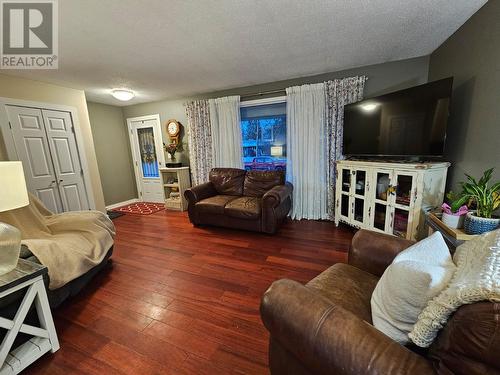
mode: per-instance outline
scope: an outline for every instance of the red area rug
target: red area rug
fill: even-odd
[[[148,215],[164,210],[165,208],[164,204],[160,203],[142,202],[137,202],[113,209],[112,211],[121,212],[127,214],[144,215]]]

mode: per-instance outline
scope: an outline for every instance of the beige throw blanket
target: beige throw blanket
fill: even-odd
[[[98,211],[83,211],[54,214],[47,209],[36,197],[30,195],[30,206],[6,212],[0,213],[0,221],[12,225],[22,232],[22,244],[26,245],[35,256],[47,267],[50,280],[49,289],[57,289],[72,280],[80,276],[101,262],[112,245],[115,232],[114,225],[106,215]]]
[[[485,300],[500,302],[500,230],[496,230],[480,236],[476,239],[468,241],[457,248],[453,260],[458,267],[449,285],[438,296],[431,300],[419,316],[417,322],[409,335],[410,339],[418,346],[427,347],[431,345],[440,330],[446,323],[451,314],[461,306]]]

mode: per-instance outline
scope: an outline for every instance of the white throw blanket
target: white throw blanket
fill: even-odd
[[[486,300],[500,302],[500,230],[496,230],[480,236],[476,239],[468,241],[457,248],[454,258],[457,269],[448,287],[432,300],[428,304],[419,316],[417,322],[409,335],[410,339],[417,345],[421,347],[427,347],[431,345],[440,330],[446,323],[451,314],[462,305]]]
[[[50,280],[49,289],[57,289],[72,280],[82,275],[95,266],[102,262],[107,252],[114,243],[115,228],[110,219],[100,211],[83,211],[54,214],[47,209],[36,197],[30,195],[30,202],[29,206],[6,212],[0,213],[0,222],[8,223],[21,231],[22,235],[22,244],[26,245],[33,254],[47,267]]]

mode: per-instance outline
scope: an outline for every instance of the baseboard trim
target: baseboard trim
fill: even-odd
[[[121,202],[106,206],[106,210],[111,210],[129,204],[135,203],[141,201],[137,198],[135,198],[125,201]]]

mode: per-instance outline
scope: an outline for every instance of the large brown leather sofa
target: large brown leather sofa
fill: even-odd
[[[194,225],[211,225],[262,232],[271,234],[275,233],[290,211],[291,205],[291,194],[293,189],[291,183],[285,183],[284,171],[246,171],[241,169],[227,168],[213,168],[209,174],[209,182],[196,186],[185,191],[185,196],[188,201],[188,212],[190,220]]]
[[[370,303],[371,295],[380,276],[398,253],[413,243],[387,235],[361,230],[353,238],[348,258],[348,264],[336,264],[305,285],[289,280],[277,280],[264,295],[261,306],[262,319],[270,333],[269,360],[272,375],[283,374],[419,374],[500,374],[500,304],[486,301],[463,306],[456,311],[428,350],[400,345],[372,326]]]

